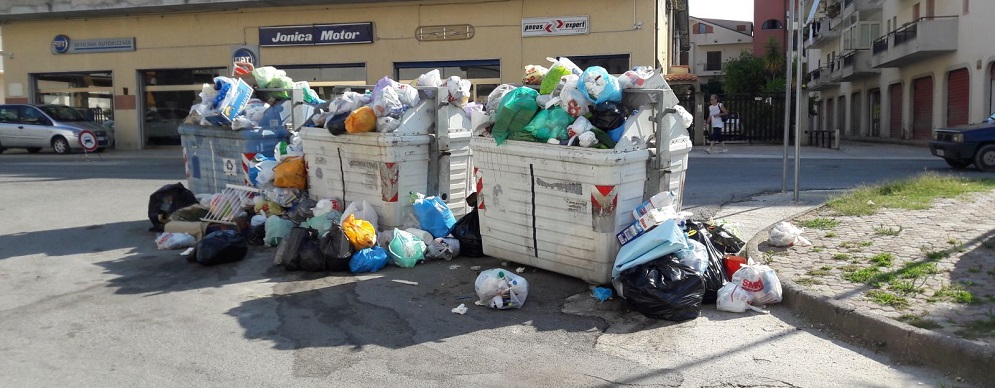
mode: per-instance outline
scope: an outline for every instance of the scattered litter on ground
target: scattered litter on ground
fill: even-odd
[[[455,264],[449,267],[450,270],[455,270],[461,268],[461,265]]]
[[[508,262],[507,261],[503,261],[501,264],[501,266],[506,267],[508,266]]]
[[[466,305],[461,303],[460,305],[456,307],[451,310],[452,312],[457,314],[464,315],[468,310],[469,309],[465,306]]]
[[[419,285],[419,283],[414,281],[403,280],[395,279],[390,280],[393,282],[410,285],[417,286]]]
[[[592,296],[602,302],[606,301],[612,297],[612,290],[608,288],[602,287],[595,287],[592,292]]]
[[[524,267],[518,267],[515,272],[520,274],[521,273],[525,272],[526,268]]]
[[[194,252],[195,248],[196,247],[191,247],[187,249],[180,253],[180,256],[188,256]]]
[[[474,271],[479,271],[481,268],[481,266],[471,266],[470,269]]]

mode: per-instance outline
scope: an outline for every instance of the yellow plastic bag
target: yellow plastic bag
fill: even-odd
[[[307,189],[307,173],[304,159],[300,156],[287,156],[277,165],[273,168],[274,174],[274,184],[276,187],[289,188],[295,188],[302,190]]]
[[[377,117],[373,109],[368,106],[363,106],[349,114],[345,122],[346,131],[349,133],[357,133],[370,132],[376,130]]]
[[[354,215],[350,214],[342,223],[342,228],[350,242],[356,250],[370,248],[376,245],[376,231],[370,222],[360,219],[356,219]]]

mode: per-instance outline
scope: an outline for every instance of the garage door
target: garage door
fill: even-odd
[[[931,137],[933,122],[933,82],[932,77],[923,77],[913,81],[913,105],[912,109],[913,113],[913,127],[912,138],[918,140],[927,140]]]
[[[899,83],[889,85],[889,137],[895,139],[903,139],[903,129],[902,112],[903,100],[902,85]]]
[[[960,69],[948,73],[947,86],[947,120],[946,125],[951,126],[964,125],[970,122],[969,110],[970,102],[970,78],[968,69]]]

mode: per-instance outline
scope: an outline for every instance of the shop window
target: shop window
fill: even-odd
[[[227,68],[186,68],[182,69],[157,69],[139,70],[138,75],[142,83],[139,97],[142,121],[142,131],[146,145],[180,145],[180,139],[177,129],[189,113],[192,105],[200,102],[199,95],[204,84],[213,84],[216,76],[227,76],[228,72]],[[104,110],[103,112],[91,112],[95,114],[108,112]]]
[[[631,69],[630,60],[629,55],[604,55],[600,56],[567,56],[581,69],[585,69],[592,66],[600,66],[606,69],[611,74],[621,74]]]
[[[784,29],[784,26],[782,22],[778,20],[774,19],[771,19],[766,21],[762,24],[762,28],[763,30],[767,30]]]
[[[307,81],[313,90],[323,99],[329,99],[335,96],[335,87],[364,85],[368,84],[366,64],[360,63],[349,63],[344,64],[280,65],[273,66],[285,71],[289,77],[295,81]]]
[[[449,61],[401,62],[396,62],[394,66],[395,70],[395,79],[403,83],[408,83],[416,79],[421,75],[434,69],[439,69],[442,80],[452,76],[457,76],[471,81],[471,101],[483,102],[486,98],[501,82],[500,59],[486,59],[484,60]]]
[[[78,72],[34,74],[30,75],[34,84],[35,91],[33,102],[40,104],[52,104],[65,105],[83,112],[96,111],[110,112],[113,108],[113,92],[112,73],[108,71],[97,71],[95,72]],[[96,116],[91,115],[87,118],[103,123],[111,118],[104,115]]]

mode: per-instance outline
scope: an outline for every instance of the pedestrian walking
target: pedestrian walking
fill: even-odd
[[[711,128],[711,132],[707,138],[708,144],[706,149],[706,153],[711,153],[712,143],[718,143],[722,148],[717,152],[722,153],[728,152],[728,150],[723,141],[722,132],[724,125],[724,117],[728,115],[728,111],[719,100],[717,95],[713,94],[710,97],[710,104],[708,107],[709,115],[706,122]]]

